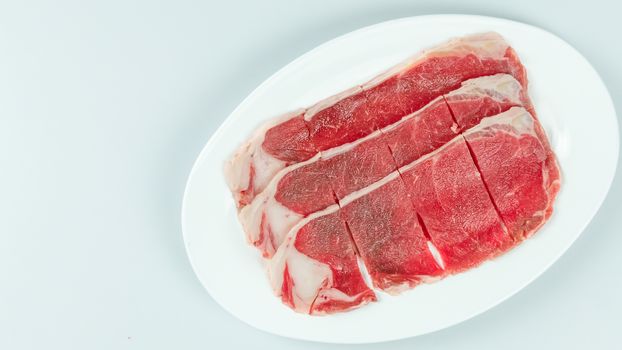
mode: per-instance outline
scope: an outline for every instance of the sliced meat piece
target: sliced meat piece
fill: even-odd
[[[344,143],[350,142],[386,126],[394,123],[404,116],[416,111],[436,98],[459,87],[464,80],[500,73],[514,74],[519,81],[526,83],[525,71],[515,54],[502,37],[495,33],[485,33],[459,38],[425,52],[421,55],[390,70],[358,89],[354,89],[345,97],[331,103],[320,102],[321,108],[310,108],[305,114],[311,142],[319,150],[329,149]]]
[[[477,78],[463,83],[463,87],[444,97],[439,97],[425,107],[395,123],[354,142],[323,152],[311,159],[285,168],[275,176],[267,188],[248,205],[240,210],[239,216],[249,241],[258,247],[264,256],[270,257],[278,247],[286,234],[299,220],[312,213],[334,204],[340,199],[381,179],[397,168],[408,164],[437,149],[457,136],[458,128],[445,100],[471,102],[461,104],[463,113],[469,113],[469,120],[477,120],[520,103],[521,84],[509,75],[501,74],[496,76]],[[467,108],[472,106],[474,114]],[[489,107],[482,111],[484,105]]]
[[[241,147],[227,163],[225,171],[227,182],[239,208],[249,204],[255,196],[263,190],[280,169],[312,158],[317,152],[330,149],[356,140],[390,124],[419,109],[441,95],[459,87],[463,80],[499,73],[510,73],[526,87],[526,77],[524,69],[511,47],[497,33],[484,33],[459,38],[426,51],[414,58],[393,68],[370,82],[321,101],[307,110],[301,110],[286,115],[260,129],[252,139]]]
[[[521,240],[532,235],[552,214],[552,204],[560,186],[560,174],[555,157],[548,144],[546,136],[539,123],[529,113],[526,109],[515,107],[499,115],[482,120],[480,124],[463,134],[469,146],[489,192],[499,212],[509,231],[516,240]]]
[[[411,203],[405,195],[406,191],[398,172],[394,172],[386,178],[371,186],[360,193],[353,194],[355,199],[347,198],[341,202],[341,214],[345,219],[354,241],[370,275],[374,286],[393,294],[415,286],[421,282],[437,278],[443,274],[442,270],[429,249],[427,240],[419,224]]]
[[[465,141],[460,136],[437,151],[399,170],[401,174],[414,209],[420,216],[423,226],[443,259],[447,273],[456,273],[478,265],[486,260],[499,254],[513,243],[494,207],[488,195],[479,173],[473,162]]]
[[[359,267],[355,250],[345,224],[339,214],[337,205],[304,220],[289,233],[286,241],[278,250],[274,258],[269,261],[269,273],[273,289],[286,305],[298,312],[312,314],[322,314],[348,310],[376,300],[375,294],[365,283]]]

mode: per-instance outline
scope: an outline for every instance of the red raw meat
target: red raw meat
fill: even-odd
[[[276,291],[290,307],[300,312],[318,313],[343,311],[360,306],[376,298],[364,283],[361,269],[356,263],[356,251],[360,255],[375,287],[392,293],[471,268],[503,253],[533,233],[551,214],[553,200],[559,188],[559,174],[554,156],[539,125],[524,108],[514,107],[494,117],[484,118],[479,125],[466,131],[438,149],[405,166],[367,187],[350,194],[336,204],[310,215],[295,226],[270,262],[271,280]]]
[[[238,215],[248,239],[266,257],[272,287],[286,305],[300,313],[323,314],[348,310],[376,301],[376,295],[366,282],[370,280],[374,287],[392,294],[472,268],[507,251],[536,232],[552,214],[552,206],[560,186],[560,174],[557,162],[527,94],[525,72],[515,53],[498,34],[488,33],[457,39],[423,53],[417,58],[393,68],[371,81],[324,100],[309,108],[293,112],[263,125],[226,165],[225,175],[238,207]]]
[[[379,139],[386,144],[397,167],[401,167],[414,161],[424,155],[437,149],[452,139],[457,135],[457,126],[454,122],[450,111],[442,97],[433,101],[420,112],[416,113],[416,117],[405,120],[403,122],[394,124],[381,130],[383,136]]]
[[[437,97],[458,88],[462,82],[468,79],[500,73],[506,73],[514,75],[520,80],[525,78],[522,66],[513,53],[512,49],[508,47],[502,56],[483,57],[471,52],[465,54],[462,52],[446,54],[442,53],[437,56],[433,53],[417,60],[384,80],[378,79],[363,86],[361,91],[313,114],[307,112],[305,118],[310,136],[310,140],[316,149],[325,150],[355,140],[383,127],[394,123],[404,116],[416,111]],[[300,158],[296,159],[271,152],[271,142],[267,139],[264,144],[267,151],[279,159],[294,162],[305,160]],[[497,35],[465,38],[464,40],[471,40],[479,42],[498,40]],[[308,147],[301,144],[302,149]]]
[[[369,192],[350,202],[343,201],[341,212],[347,223],[354,241],[372,279],[374,286],[392,293],[397,293],[407,288],[411,288],[423,281],[428,281],[442,275],[443,271],[435,260],[428,246],[428,242],[419,224],[415,213],[410,202],[404,196],[406,190],[398,173],[394,174],[381,182],[377,188],[368,189]]]
[[[445,264],[444,268],[449,273],[455,273],[478,265],[487,259],[497,255],[512,244],[512,239],[507,233],[487,193],[479,173],[473,162],[466,144],[461,136],[437,151],[400,170],[414,209],[422,219],[423,227],[440,253]]]
[[[351,309],[376,300],[375,294],[366,284],[359,268],[356,254],[346,227],[335,206],[333,210],[329,210],[323,215],[308,219],[294,228],[270,263],[270,274],[272,286],[277,294],[281,296],[284,303],[298,312],[313,314],[320,314]]]
[[[279,181],[274,198],[284,206],[298,213],[306,215],[324,208],[337,202],[338,198],[342,198],[352,192],[365,187],[379,180],[396,169],[390,153],[388,147],[376,137],[356,145],[352,149],[335,155],[325,154],[317,161],[295,169],[288,173]]]
[[[274,177],[269,186],[248,205],[240,210],[239,216],[249,241],[258,247],[267,258],[272,255],[291,227],[307,215],[332,205],[349,194],[366,187],[379,180],[399,167],[410,163],[424,155],[437,149],[457,136],[458,127],[445,100],[452,101],[469,101],[471,104],[461,104],[462,109],[474,121],[522,103],[520,99],[522,90],[520,83],[510,75],[500,74],[493,76],[478,78],[464,82],[463,87],[435,100],[425,107],[394,124],[379,130],[352,143],[327,151],[307,161],[299,163],[284,169]],[[467,108],[472,106],[474,114]],[[483,113],[474,118],[475,113]]]
[[[354,141],[388,125],[395,123],[403,117],[418,110],[436,98],[459,87],[464,80],[500,73],[512,74],[524,87],[527,82],[525,71],[511,47],[497,33],[485,33],[458,38],[424,52],[418,56],[395,67],[367,83],[326,99],[307,109],[293,112],[265,125],[245,144],[241,147],[226,165],[226,179],[239,208],[249,204],[257,194],[264,190],[272,178],[283,168],[312,158],[317,152],[330,149]]]
[[[264,256],[270,257],[276,250],[288,231],[300,220],[310,214],[335,204],[349,194],[360,189],[364,188],[386,176],[397,168],[391,147],[395,149],[394,155],[403,157],[399,160],[403,162],[415,159],[428,152],[432,151],[456,136],[454,123],[449,110],[442,97],[434,101],[428,106],[383,130],[379,130],[359,140],[321,153],[312,159],[295,164],[280,171],[261,194],[239,211],[239,217],[249,241],[259,248]],[[398,145],[405,140],[408,144]]]
[[[280,154],[279,158],[288,164],[292,164],[298,162],[298,160],[305,160],[314,156],[318,151],[310,141],[308,129],[307,129],[303,114],[300,114],[282,123],[272,127],[266,131],[265,136],[264,145],[269,145],[270,154]]]
[[[477,126],[464,133],[466,139],[489,192],[510,232],[516,240],[521,240],[532,235],[552,214],[552,204],[560,186],[560,175],[556,160],[540,124],[525,109],[515,107],[493,118],[486,118]]]

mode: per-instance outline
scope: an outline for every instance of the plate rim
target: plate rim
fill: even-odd
[[[182,237],[185,251],[193,271],[201,285],[218,305],[241,322],[263,332],[292,339],[328,344],[371,344],[412,338],[426,334],[434,333],[454,326],[486,312],[504,302],[531,284],[559,260],[584,232],[601,208],[608,196],[617,173],[620,150],[620,138],[619,125],[614,103],[608,88],[598,71],[579,50],[557,35],[547,30],[527,23],[499,17],[467,14],[428,14],[430,15],[409,16],[397,18],[379,22],[352,30],[325,41],[300,55],[291,61],[282,66],[263,81],[241,100],[217,128],[199,152],[192,166],[186,181],[182,199],[181,218]],[[607,101],[613,113],[613,122],[616,127],[615,132],[615,142],[613,170],[606,186],[606,190],[600,199],[598,204],[580,229],[578,234],[573,238],[551,259],[519,287],[487,306],[447,324],[422,333],[403,336],[384,337],[376,340],[350,341],[325,340],[309,338],[266,329],[243,318],[215,298],[209,286],[201,276],[190,249],[186,215],[188,203],[189,190],[198,168],[222,132],[233,122],[231,116],[236,114],[240,109],[266,86],[270,84],[292,66],[302,60],[327,46],[334,44],[354,34],[371,30],[384,25],[410,21],[435,20],[460,20],[493,21],[526,27],[548,36],[552,36],[569,49],[576,52],[598,79],[599,84],[603,86]]]

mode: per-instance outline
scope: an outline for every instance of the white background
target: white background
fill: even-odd
[[[0,349],[205,349],[231,347],[282,349],[319,347],[315,344],[280,338],[250,328],[223,311],[199,285],[186,259],[180,229],[180,207],[185,181],[196,155],[223,119],[258,84],[282,66],[322,42],[365,25],[399,17],[437,13],[467,13],[504,17],[543,27],[568,41],[589,59],[606,82],[619,111],[622,106],[622,81],[619,9],[610,2],[588,1],[579,6],[565,2],[509,1],[287,1],[210,2],[204,1],[102,1],[95,3],[62,0],[45,2],[17,1],[0,3]],[[618,347],[622,341],[622,174],[617,175],[605,204],[581,238],[550,270],[510,300],[467,322],[433,334],[366,348],[420,349],[425,348],[495,349],[558,348],[574,349]],[[223,269],[235,261],[222,261]]]

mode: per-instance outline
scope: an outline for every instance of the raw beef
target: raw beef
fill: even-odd
[[[535,233],[550,218],[560,185],[560,173],[556,159],[527,94],[525,72],[513,50],[496,34],[488,33],[455,40],[424,53],[420,57],[392,69],[370,82],[325,100],[308,109],[293,112],[261,127],[226,165],[226,177],[238,207],[238,215],[248,239],[266,257],[271,285],[284,304],[298,312],[310,314],[326,314],[353,309],[378,299],[370,286],[392,294],[472,268],[504,253]]]
[[[270,180],[280,169],[309,159],[319,152],[356,140],[397,121],[403,117],[418,110],[436,98],[459,87],[463,80],[500,73],[510,73],[525,87],[527,81],[524,69],[511,47],[497,33],[486,33],[459,38],[429,50],[410,60],[395,67],[369,82],[322,101],[310,108],[291,113],[265,125],[245,144],[241,147],[226,165],[226,179],[239,208],[250,203],[255,196],[265,188]]]
[[[512,244],[512,239],[507,232],[490,199],[480,175],[474,164],[464,140],[460,136],[436,152],[425,157],[408,166],[401,168],[400,172],[415,212],[419,215],[424,229],[441,255],[446,273],[455,273],[478,265],[487,259],[496,256]]]
[[[455,137],[459,129],[445,101],[468,101],[470,104],[460,103],[461,110],[472,122],[526,102],[521,101],[522,87],[511,75],[500,74],[493,76],[478,78],[464,82],[461,88],[433,101],[425,107],[395,123],[356,141],[331,150],[322,152],[312,159],[296,164],[284,169],[274,177],[267,188],[239,212],[239,217],[249,241],[258,247],[264,256],[270,257],[279,246],[288,230],[305,216],[334,204],[340,199],[379,180],[399,167],[410,163],[424,155],[437,149]]]
[[[411,204],[406,197],[406,189],[398,173],[394,171],[391,175],[366,189],[365,195],[355,194],[356,199],[347,198],[340,202],[342,215],[346,221],[354,241],[375,287],[394,294],[408,288],[412,288],[423,281],[429,281],[438,278],[444,274],[440,261],[436,261],[430,248],[429,243],[420,225]]]
[[[295,227],[270,263],[269,273],[272,286],[276,294],[280,296],[283,302],[299,313],[320,314],[351,309],[376,300],[375,294],[367,285],[360,270],[354,248],[345,224],[340,217],[337,205],[308,218]]]
[[[465,138],[486,184],[488,190],[512,236],[518,241],[530,236],[552,215],[552,205],[560,186],[560,175],[555,156],[550,148],[545,134],[540,125],[525,109],[516,107],[493,118],[483,119],[480,124],[464,133]]]
[[[360,255],[375,287],[393,293],[470,268],[502,253],[514,245],[514,238],[508,233],[489,196],[463,137],[459,135],[444,146],[414,162],[403,167],[364,189],[353,193],[329,208],[315,213],[295,226],[270,263],[270,273],[273,287],[287,305],[300,312],[317,313],[349,309],[373,300],[363,282],[362,273],[356,262],[355,251]],[[496,121],[494,125],[506,125],[507,121],[503,114],[499,117],[488,118]]]
[[[515,107],[494,117],[484,118],[479,125],[466,131],[438,149],[395,171],[370,186],[350,194],[338,203],[311,215],[294,226],[270,263],[271,283],[286,304],[298,311],[312,313],[341,311],[357,307],[375,299],[362,281],[364,272],[356,264],[355,254],[360,255],[375,287],[392,293],[469,269],[503,253],[534,232],[550,215],[552,202],[559,187],[559,175],[555,160],[546,142],[540,139],[544,135],[537,122],[524,108]],[[520,170],[506,165],[516,161]],[[491,157],[491,164],[478,159]]]

